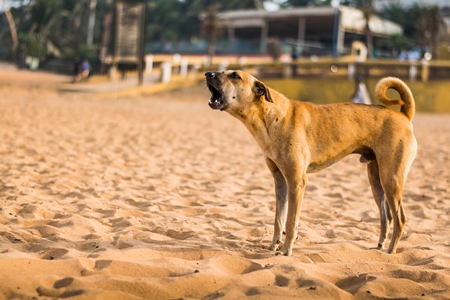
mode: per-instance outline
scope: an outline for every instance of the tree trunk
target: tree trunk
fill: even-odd
[[[213,56],[215,55],[216,41],[216,36],[214,33],[210,35],[208,41],[208,55],[212,61]]]
[[[373,58],[373,35],[369,28],[369,30],[366,33],[367,46],[368,58],[371,59]]]
[[[87,40],[87,44],[90,45],[93,43],[94,35],[95,24],[96,8],[97,4],[97,0],[90,0],[90,11],[88,25]]]
[[[370,28],[369,24],[371,16],[371,14],[368,10],[363,8],[363,12],[365,21],[365,26],[364,31],[366,38],[367,51],[368,53],[367,58],[372,59],[373,57],[373,35]]]
[[[1,0],[3,5],[5,14],[9,25],[13,44],[12,51],[13,58],[14,62],[16,62],[17,56],[18,41],[18,37],[14,20],[12,15],[7,5],[5,0]]]

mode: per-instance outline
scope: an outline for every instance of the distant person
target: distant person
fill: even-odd
[[[297,50],[297,47],[296,46],[292,46],[291,51],[291,57],[292,61],[295,61],[293,62],[297,61],[298,57],[299,59],[299,54]]]
[[[366,86],[363,79],[361,77],[357,77],[355,83],[355,91],[351,97],[351,101],[354,103],[371,104],[372,104],[372,102]]]
[[[80,72],[81,68],[81,62],[80,57],[76,56],[73,61],[73,71],[74,81],[77,81],[77,78]]]
[[[81,63],[78,74],[77,73],[75,81],[77,82],[87,79],[90,73],[91,67],[89,62],[87,59],[83,59],[83,60]]]
[[[299,52],[298,54],[297,48],[294,44],[291,49],[291,58],[292,62],[296,62],[299,57]],[[292,66],[292,75],[295,77],[297,74],[297,67],[294,63]]]

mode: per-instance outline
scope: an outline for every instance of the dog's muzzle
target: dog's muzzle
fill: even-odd
[[[211,93],[211,97],[208,104],[213,109],[220,110],[224,110],[226,105],[225,106],[225,101],[223,96],[223,92],[220,87],[220,82],[215,72],[206,72],[205,74],[207,86]]]

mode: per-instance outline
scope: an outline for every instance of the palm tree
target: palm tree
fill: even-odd
[[[201,32],[205,35],[208,41],[208,54],[209,59],[210,63],[215,53],[216,43],[217,37],[223,28],[222,22],[218,16],[218,12],[220,5],[211,5],[207,7],[206,12],[203,17],[200,28],[201,28]]]
[[[430,47],[433,59],[437,59],[438,45],[440,35],[444,32],[445,24],[440,9],[436,6],[427,6],[416,3],[406,8],[400,5],[394,4],[383,7],[383,15],[388,19],[398,23],[404,28],[404,34],[403,39],[407,38],[412,41],[411,44]]]
[[[369,25],[370,19],[374,14],[375,16],[375,11],[373,7],[373,1],[371,0],[357,0],[356,3],[356,7],[358,7],[363,12],[363,16],[365,23],[364,29],[364,33],[366,37],[366,42],[368,54],[368,58],[373,58],[373,34],[371,30]]]
[[[420,13],[419,18],[416,24],[416,28],[418,39],[425,37],[425,41],[430,47],[433,59],[437,59],[438,48],[439,40],[439,35],[442,29],[445,25],[443,18],[438,7],[436,6],[424,6],[419,9]]]
[[[25,9],[27,18],[22,20],[21,32],[26,33],[35,34],[47,44],[51,44],[65,54],[69,54],[78,50],[86,45],[90,11],[89,8],[89,0],[33,0]]]

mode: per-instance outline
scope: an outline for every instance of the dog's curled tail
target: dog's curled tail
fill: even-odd
[[[401,105],[400,111],[405,114],[407,118],[411,121],[414,115],[415,111],[415,104],[413,96],[411,91],[407,85],[401,80],[397,78],[393,77],[386,77],[381,79],[376,86],[375,91],[377,99],[383,104],[387,106],[396,105]],[[389,99],[386,95],[387,90],[391,88],[395,90],[400,94],[400,99]]]

